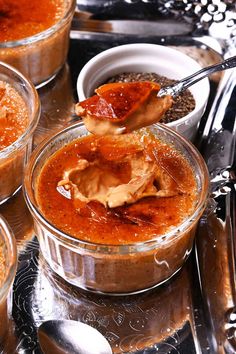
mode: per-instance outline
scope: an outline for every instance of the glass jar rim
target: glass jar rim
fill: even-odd
[[[25,77],[21,72],[12,66],[4,62],[0,61],[0,70],[2,66],[3,67],[10,73],[14,73],[22,81],[27,88],[31,94],[34,102],[33,106],[33,110],[32,114],[33,118],[30,122],[23,134],[14,142],[10,145],[1,150],[0,151],[0,159],[2,159],[9,158],[11,154],[15,153],[15,152],[27,143],[29,135],[31,135],[36,128],[37,125],[39,120],[41,107],[40,102],[37,91],[32,82]]]
[[[45,30],[41,32],[35,34],[31,36],[16,40],[4,42],[0,42],[0,50],[5,48],[13,48],[23,46],[28,44],[32,44],[40,40],[42,40],[48,37],[53,34],[58,30],[65,24],[66,24],[74,10],[76,6],[76,0],[70,0],[71,2],[70,6],[69,7],[66,11],[62,18],[52,26]]]
[[[109,253],[117,253],[122,254],[136,252],[141,252],[153,249],[158,245],[164,244],[170,241],[174,238],[177,238],[177,234],[181,237],[182,233],[187,231],[191,226],[194,220],[198,220],[198,216],[201,214],[205,207],[208,199],[209,191],[209,176],[207,167],[203,158],[191,142],[182,137],[182,136],[165,125],[159,123],[152,125],[158,129],[166,132],[183,143],[187,147],[189,148],[194,159],[201,169],[202,175],[202,186],[200,195],[196,205],[192,213],[179,225],[162,235],[158,235],[158,236],[146,241],[139,242],[121,245],[117,244],[105,244],[89,242],[70,235],[59,229],[46,219],[40,211],[34,199],[34,193],[32,185],[33,172],[38,160],[40,159],[48,145],[53,143],[56,139],[72,129],[85,127],[81,121],[65,128],[49,138],[43,141],[34,151],[25,169],[23,187],[23,191],[26,202],[31,212],[43,225],[47,230],[52,231],[54,237],[58,239],[75,243],[84,248],[97,251],[99,247],[106,253],[105,247],[109,247]]]
[[[17,265],[17,249],[16,244],[15,237],[12,231],[4,217],[0,214],[0,227],[3,237],[4,242],[7,248],[7,260],[9,264],[7,265],[5,275],[3,279],[3,281],[0,285],[0,304],[2,299],[4,299],[7,295],[10,287],[12,283],[15,276]]]

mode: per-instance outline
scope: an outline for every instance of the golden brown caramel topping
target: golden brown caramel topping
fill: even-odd
[[[52,156],[43,168],[37,185],[37,198],[41,211],[48,220],[65,232],[76,237],[97,243],[117,244],[124,243],[141,242],[162,234],[179,224],[192,212],[196,198],[196,183],[192,169],[187,160],[175,149],[151,136],[138,133],[132,133],[119,136],[91,136],[79,139],[61,149]],[[144,195],[133,203],[129,201],[117,207],[110,208],[108,204],[98,200],[111,186],[116,188],[123,184],[128,184],[134,177],[135,172],[137,177],[142,175],[147,183],[142,184]],[[139,187],[134,190],[129,190],[128,197],[134,197]],[[148,177],[150,166],[156,170],[154,175]],[[98,193],[100,197],[94,200],[93,196]],[[109,183],[106,185],[106,176],[109,176]],[[78,192],[82,194],[85,198],[78,197]],[[121,194],[119,193],[115,196],[120,198]],[[61,188],[65,189],[65,193],[62,193]]]
[[[29,118],[27,109],[26,104],[23,99],[15,89],[7,83],[0,81],[0,150],[10,145],[22,135],[26,129],[28,122]]]
[[[76,113],[82,117],[87,128],[91,132],[99,135],[108,134],[117,134],[131,131],[151,124],[160,120],[162,116],[171,105],[173,100],[168,96],[161,98],[157,97],[157,94],[161,87],[156,83],[150,82],[133,82],[131,83],[112,83],[103,85],[96,89],[97,94],[76,105]]]
[[[64,0],[0,0],[0,42],[4,42],[17,40],[31,36],[35,34],[43,31],[50,27],[57,22],[60,17],[62,17]]]
[[[133,83],[115,83],[107,84],[103,85],[94,91],[98,94],[80,103],[80,106],[85,109],[87,113],[99,119],[120,120],[125,120],[127,116],[131,114],[139,108],[148,98],[153,90],[157,93],[161,87],[157,84],[153,84],[150,82],[137,82]]]

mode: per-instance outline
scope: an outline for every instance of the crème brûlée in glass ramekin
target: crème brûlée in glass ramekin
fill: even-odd
[[[162,283],[174,275],[182,266],[192,248],[197,223],[206,205],[208,196],[208,172],[202,157],[194,146],[172,130],[161,124],[155,124],[146,129],[122,135],[108,135],[104,136],[90,135],[82,123],[78,123],[63,130],[44,143],[34,152],[26,169],[24,181],[24,192],[27,204],[34,218],[35,228],[43,255],[54,271],[70,283],[91,291],[112,294],[128,294],[140,292]]]
[[[36,85],[41,85],[51,79],[56,74],[66,61],[69,45],[69,35],[71,23],[75,8],[75,0],[42,0],[38,1],[34,0],[29,1],[27,0],[0,0],[0,59],[5,62],[15,67],[31,80]]]
[[[8,298],[15,275],[17,262],[16,244],[14,236],[11,230],[6,222],[0,214],[0,320],[0,352],[4,349],[4,345],[6,341],[6,338],[8,330]]]
[[[22,181],[23,170],[31,150],[33,133],[37,125],[40,113],[40,105],[38,95],[32,83],[27,80],[22,74],[12,67],[0,61],[0,204],[14,194],[21,185]]]

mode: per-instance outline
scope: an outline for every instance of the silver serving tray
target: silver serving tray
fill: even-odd
[[[174,354],[225,353],[233,346],[232,333],[233,324],[226,332],[226,323],[231,323],[234,314],[233,309],[235,305],[235,289],[232,284],[233,258],[232,240],[227,238],[233,236],[227,233],[228,223],[224,233],[214,234],[214,244],[219,245],[216,256],[209,255],[213,239],[201,230],[205,227],[211,233],[211,218],[215,216],[215,204],[211,203],[201,222],[197,239],[198,258],[194,251],[181,271],[166,284],[144,294],[122,297],[111,297],[92,294],[78,289],[70,285],[50,270],[40,253],[37,240],[34,233],[32,220],[20,190],[14,197],[0,207],[0,213],[4,215],[15,233],[19,252],[18,269],[12,292],[12,321],[5,354],[20,353],[41,353],[37,339],[37,328],[43,321],[51,319],[72,319],[84,322],[98,329],[109,341],[115,353],[149,353]],[[209,37],[207,41],[212,43],[212,47],[203,43],[202,38],[197,39],[190,36],[164,36],[133,34],[126,35],[112,32],[101,33],[87,28],[83,32],[76,23],[72,29],[68,62],[51,82],[38,90],[42,104],[42,114],[34,139],[34,144],[38,145],[45,137],[73,122],[77,119],[74,114],[74,104],[77,100],[76,89],[76,79],[83,65],[96,54],[110,47],[125,43],[144,42],[162,44],[174,47],[191,55],[203,65],[215,63],[221,59],[221,53],[214,50],[219,43]],[[201,122],[197,142],[201,141],[202,152],[207,151],[206,142],[212,130],[207,126],[210,111],[213,121],[215,116],[210,109],[215,98],[220,78],[217,74],[211,78],[211,94],[206,112]],[[227,219],[230,224],[233,210]]]

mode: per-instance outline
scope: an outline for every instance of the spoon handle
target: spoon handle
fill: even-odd
[[[176,84],[162,88],[158,93],[159,98],[160,97],[166,95],[176,96],[177,95],[181,92],[202,79],[214,73],[214,72],[221,71],[232,68],[236,66],[236,55],[225,60],[220,63],[206,67],[191,75],[177,82]]]

